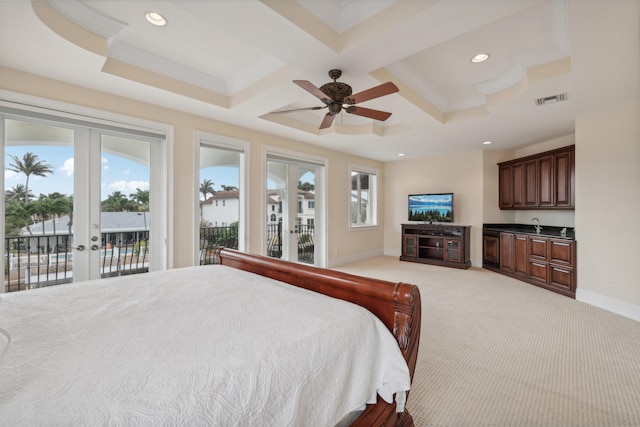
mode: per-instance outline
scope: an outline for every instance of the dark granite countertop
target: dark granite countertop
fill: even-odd
[[[537,235],[546,237],[550,237],[564,239],[575,240],[575,228],[566,227],[566,231],[566,235],[562,236],[562,231],[565,227],[547,226],[542,224],[540,233],[536,233],[534,225],[526,224],[510,224],[506,223],[504,224],[483,224],[483,230],[491,230],[501,232],[509,232],[521,234]]]

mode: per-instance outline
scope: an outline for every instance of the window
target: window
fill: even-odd
[[[377,226],[377,206],[376,202],[377,186],[377,171],[367,170],[363,168],[351,167],[351,184],[350,201],[351,227],[373,226]]]
[[[244,251],[248,240],[246,231],[247,199],[246,184],[249,180],[249,171],[246,167],[246,160],[249,156],[249,145],[246,141],[238,140],[218,135],[196,131],[194,135],[195,144],[199,152],[199,175],[194,182],[194,189],[199,200],[199,210],[195,228],[196,242],[194,254],[196,258],[196,263],[209,264],[215,261],[212,248],[222,246]]]
[[[315,207],[315,201],[308,201],[308,208],[310,209],[314,209]]]

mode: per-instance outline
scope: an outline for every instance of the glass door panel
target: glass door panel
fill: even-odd
[[[315,232],[316,224],[316,202],[315,191],[318,166],[298,162],[279,160],[267,160],[268,173],[267,186],[267,227],[266,252],[268,256],[284,259],[289,261],[315,264],[316,238]]]
[[[110,276],[148,271],[149,251],[149,176],[150,142],[91,129],[37,121],[5,119],[4,126],[5,175],[5,223],[4,236],[5,292],[21,290]]]
[[[199,250],[200,264],[210,264],[215,262],[215,248],[220,246],[235,249],[244,250],[244,234],[242,225],[244,214],[244,198],[241,181],[244,153],[241,149],[200,144],[199,203],[200,212],[199,221]]]

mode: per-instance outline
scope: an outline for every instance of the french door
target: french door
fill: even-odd
[[[324,165],[272,155],[267,157],[267,196],[266,200],[267,224],[266,253],[269,256],[295,262],[317,265],[323,265],[323,219],[322,178],[324,171]]]
[[[5,161],[5,178],[3,261],[5,265],[5,292],[121,275],[142,273],[163,265],[162,244],[157,244],[153,255],[154,228],[161,232],[161,223],[156,217],[162,209],[154,208],[152,181],[158,178],[158,171],[152,172],[154,161],[160,164],[162,138],[156,135],[109,126],[93,127],[88,123],[32,115],[18,116],[6,115],[2,121],[2,136]]]

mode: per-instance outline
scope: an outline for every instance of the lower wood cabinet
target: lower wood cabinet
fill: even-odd
[[[483,267],[553,291],[570,297],[575,298],[576,282],[576,241],[569,239],[559,239],[551,237],[510,232],[500,232],[498,237],[495,232],[483,232]]]
[[[470,227],[466,226],[437,224],[402,224],[402,254],[399,260],[461,268],[469,268],[471,264],[470,259],[470,245],[469,241]]]

